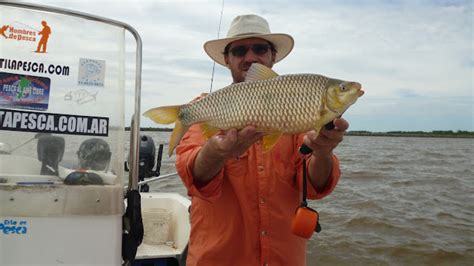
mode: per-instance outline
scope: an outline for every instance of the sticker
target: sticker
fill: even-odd
[[[0,29],[0,35],[5,39],[13,41],[17,41],[36,42],[36,39],[38,35],[38,30],[30,26],[20,22],[15,22],[9,25],[2,25]]]
[[[79,135],[108,136],[109,118],[105,117],[100,117],[84,116],[50,113],[30,112],[4,109],[0,109],[0,130],[32,132],[53,133]]]
[[[39,53],[47,53],[48,41],[52,31],[50,25],[44,20],[39,23],[34,25],[29,25],[24,23],[20,21],[14,21],[10,24],[4,25],[0,25],[0,41],[8,41],[27,42],[34,43],[39,42],[35,45],[36,49],[35,48],[34,52]]]
[[[50,65],[45,65],[45,64],[32,61],[18,60],[14,59],[0,58],[0,69],[11,70],[39,73],[55,75],[64,76],[69,76],[70,68],[69,66],[49,64]]]
[[[0,106],[12,108],[35,110],[46,111],[48,108],[50,89],[50,79],[45,77],[40,77],[0,72]]]
[[[18,235],[27,234],[28,228],[28,226],[27,221],[23,220],[8,219],[1,221],[0,222],[0,232],[5,235]]]
[[[104,86],[105,72],[105,60],[100,60],[80,58],[79,64],[78,85],[91,86],[102,87]]]
[[[82,90],[71,91],[66,94],[64,98],[65,101],[73,101],[80,105],[84,104],[89,102],[96,101],[96,97],[98,93],[99,92],[92,93],[84,89],[80,89]]]

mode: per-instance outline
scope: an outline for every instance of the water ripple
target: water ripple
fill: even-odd
[[[322,200],[310,202],[310,206],[319,209],[323,231],[312,236],[307,245],[307,265],[473,265],[474,259],[474,169],[473,165],[474,151],[474,142],[470,139],[363,137],[346,136],[335,152],[341,161],[342,176],[338,186],[332,194]],[[178,177],[150,186],[153,191],[177,192],[186,196],[186,192]],[[163,164],[162,173],[174,172],[174,155]],[[169,133],[159,132],[152,136],[156,142],[168,142]]]

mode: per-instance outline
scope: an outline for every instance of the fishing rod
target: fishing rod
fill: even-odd
[[[32,141],[36,139],[38,139],[42,136],[49,135],[51,135],[51,133],[38,133],[34,135],[34,137],[15,147],[9,151],[8,152],[9,154],[15,151],[24,146]]]
[[[20,24],[24,26],[34,30],[38,32],[39,32],[41,31],[33,27],[31,27],[31,26],[21,22],[17,21],[13,21],[12,25],[13,24]]]
[[[224,0],[222,0],[222,4],[221,8],[220,17],[219,25],[217,33],[217,40],[218,38],[219,40],[221,27],[223,14],[224,4]],[[212,73],[211,77],[211,81],[209,93],[213,92],[212,91],[213,81],[214,77],[215,69],[216,62],[214,60],[213,62]]]

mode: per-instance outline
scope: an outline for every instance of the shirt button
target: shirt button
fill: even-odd
[[[262,236],[264,236],[268,233],[264,230],[262,230],[261,233]]]
[[[264,266],[268,266],[270,265],[266,262],[262,265]]]
[[[265,198],[261,198],[260,201],[261,204],[264,204],[265,202]]]
[[[262,166],[258,166],[258,170],[261,171],[265,170],[264,169],[264,167]]]

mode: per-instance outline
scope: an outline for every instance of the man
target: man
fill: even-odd
[[[192,199],[192,206],[190,214],[191,226],[188,259],[188,265],[305,265],[305,249],[307,240],[293,234],[290,229],[292,219],[299,204],[302,184],[302,158],[297,149],[304,143],[314,151],[307,159],[309,180],[308,195],[310,199],[319,199],[329,194],[336,187],[340,174],[338,162],[332,151],[342,139],[348,124],[344,119],[336,119],[334,130],[322,129],[318,135],[313,131],[298,135],[283,135],[270,152],[264,152],[261,143],[262,134],[250,125],[240,130],[233,129],[219,133],[207,140],[203,138],[199,125],[192,126],[185,135],[177,148],[177,169]],[[244,15],[234,18],[226,39],[213,40],[204,44],[205,51],[216,62],[229,68],[234,82],[243,82],[247,71],[252,63],[258,63],[271,67],[290,53],[295,43],[290,35],[271,33],[267,21],[257,15]]]
[[[46,21],[42,21],[41,23],[43,27],[43,29],[37,34],[42,35],[42,36],[38,44],[37,48],[35,52],[40,53],[46,53],[47,48],[47,44],[49,37],[50,33],[51,35],[51,30]]]

